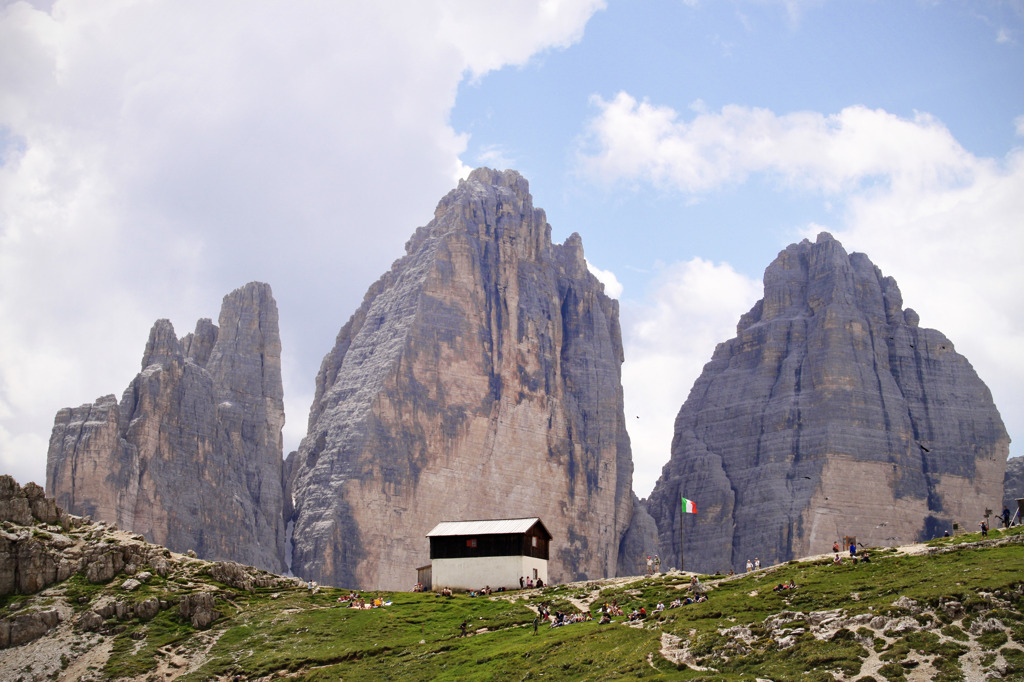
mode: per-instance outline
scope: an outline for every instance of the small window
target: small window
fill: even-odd
[[[537,536],[532,536],[531,539],[532,543],[532,547],[536,548],[538,545],[538,540]]]
[[[466,540],[466,546],[472,548],[476,548],[477,546],[477,539],[475,538],[471,538]]]
[[[536,580],[538,577],[538,569],[534,568],[532,570],[533,574],[533,578]]]

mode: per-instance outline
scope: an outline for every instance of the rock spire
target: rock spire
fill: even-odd
[[[224,297],[218,327],[207,318],[198,321],[195,331],[178,340],[169,320],[158,320],[150,332],[140,371],[118,401],[112,394],[80,407],[62,409],[56,416],[48,452],[46,488],[66,510],[116,524],[179,552],[191,550],[208,559],[228,559],[275,571],[284,571],[284,538],[281,434],[284,422],[277,307],[268,284],[250,283]]]
[[[955,521],[974,528],[984,512],[1000,502],[1009,439],[990,393],[968,362],[939,331],[918,327],[918,314],[904,306],[898,286],[861,253],[848,254],[830,234],[821,233],[814,244],[807,240],[784,249],[764,273],[764,297],[739,320],[736,337],[718,345],[676,418],[671,457],[646,505],[657,523],[663,556],[679,557],[680,495],[696,501],[699,513],[684,519],[686,569],[706,572],[738,570],[757,555],[763,564],[829,551],[834,541],[853,535],[864,545],[896,545],[940,534]]]
[[[416,567],[429,563],[429,545],[424,536],[439,521],[539,516],[554,537],[549,575],[558,580],[615,575],[620,542],[632,516],[632,461],[623,415],[620,367],[623,358],[617,306],[587,268],[579,235],[553,245],[544,212],[534,208],[526,180],[515,172],[478,169],[439,202],[433,220],[410,238],[403,257],[367,291],[363,303],[340,332],[318,375],[307,435],[287,464],[294,510],[294,571],[301,576],[344,587],[407,589],[416,579]]]

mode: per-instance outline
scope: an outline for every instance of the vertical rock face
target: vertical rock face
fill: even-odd
[[[1011,518],[1018,513],[1017,499],[1024,498],[1024,457],[1015,457],[1007,460],[1004,482],[1003,505],[1010,510]],[[1001,513],[1002,507],[997,510],[992,511]]]
[[[748,558],[771,562],[828,551],[835,540],[851,534],[864,544],[887,545],[930,537],[957,521],[971,526],[1000,499],[1009,440],[989,391],[967,361],[939,331],[920,328],[916,312],[903,308],[899,288],[862,254],[847,254],[840,243],[824,232],[813,244],[806,240],[782,251],[764,274],[764,296],[739,322],[736,337],[718,346],[677,416],[671,456],[647,505],[658,524],[662,556],[679,557],[680,495],[695,501],[699,512],[684,519],[686,569],[708,571],[740,569]]]
[[[317,377],[308,434],[289,463],[294,514],[294,570],[298,575],[332,584],[368,588],[407,588],[416,580],[415,568],[430,561],[426,534],[438,521],[539,516],[553,535],[550,575],[557,580],[615,574],[620,541],[632,514],[631,455],[623,418],[620,370],[622,355],[617,306],[587,269],[579,236],[573,235],[562,245],[552,245],[544,213],[533,207],[527,183],[518,173],[478,169],[438,204],[433,222],[417,230],[406,246],[407,253],[368,291],[362,305],[340,332]]]
[[[277,309],[268,284],[251,283],[225,297],[217,327],[206,318],[199,321],[194,332],[179,340],[169,320],[159,320],[151,331],[142,362],[142,370],[125,391],[119,404],[113,394],[81,407],[62,409],[56,416],[48,451],[47,488],[59,505],[73,513],[89,515],[145,535],[148,540],[182,552],[192,549],[205,558],[229,559],[275,571],[285,569],[281,451],[284,419]]]

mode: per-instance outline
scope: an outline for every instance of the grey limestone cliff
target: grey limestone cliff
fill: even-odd
[[[438,521],[539,516],[553,535],[550,576],[557,580],[615,575],[620,542],[632,514],[632,460],[624,423],[620,377],[622,353],[617,306],[587,269],[579,236],[573,235],[562,245],[552,244],[544,212],[533,207],[526,180],[515,172],[478,169],[439,202],[433,221],[413,234],[401,259],[367,291],[362,305],[340,332],[317,377],[308,433],[287,465],[294,508],[294,570],[298,575],[331,584],[367,588],[407,588],[416,581],[415,568],[430,562],[426,534]]]
[[[1024,457],[1018,456],[1008,460],[1004,477],[1003,505],[1010,510],[1011,517],[1017,513],[1019,521],[1024,521],[1018,511],[1017,499],[1024,499]],[[993,511],[1001,512],[1002,508]]]
[[[675,560],[679,555],[680,496],[695,500],[699,513],[682,519],[686,569],[710,572],[742,568],[747,559],[760,558],[763,564],[830,550],[832,543],[848,535],[869,546],[911,542],[940,533],[955,521],[972,525],[1000,498],[1009,439],[990,393],[968,362],[939,331],[918,327],[918,314],[904,307],[898,286],[861,253],[848,254],[837,240],[823,232],[813,244],[807,240],[784,249],[764,273],[764,297],[739,320],[736,337],[717,346],[676,419],[671,457],[646,505],[658,524],[661,550]]]
[[[281,433],[284,422],[277,309],[268,284],[251,283],[225,296],[217,327],[208,318],[198,321],[195,331],[178,340],[170,321],[160,319],[151,330],[139,373],[124,392],[120,402],[111,394],[77,408],[63,408],[56,416],[48,451],[47,490],[68,511],[93,517],[145,535],[148,540],[181,552],[192,549],[205,558],[233,560],[274,571],[284,571],[284,540]]]

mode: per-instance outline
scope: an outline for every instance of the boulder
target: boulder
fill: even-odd
[[[179,604],[179,615],[196,629],[205,629],[221,615],[214,609],[215,603],[213,595],[207,592],[201,592],[183,596]]]
[[[142,620],[150,620],[156,616],[160,610],[160,601],[156,598],[149,598],[135,604],[134,610],[136,616]]]
[[[82,630],[86,632],[94,632],[100,630],[104,625],[105,619],[101,615],[94,611],[90,610],[83,613],[79,618],[76,625]]]
[[[58,625],[60,621],[60,614],[55,610],[22,614],[0,621],[0,648],[19,646],[35,640],[43,636]]]

